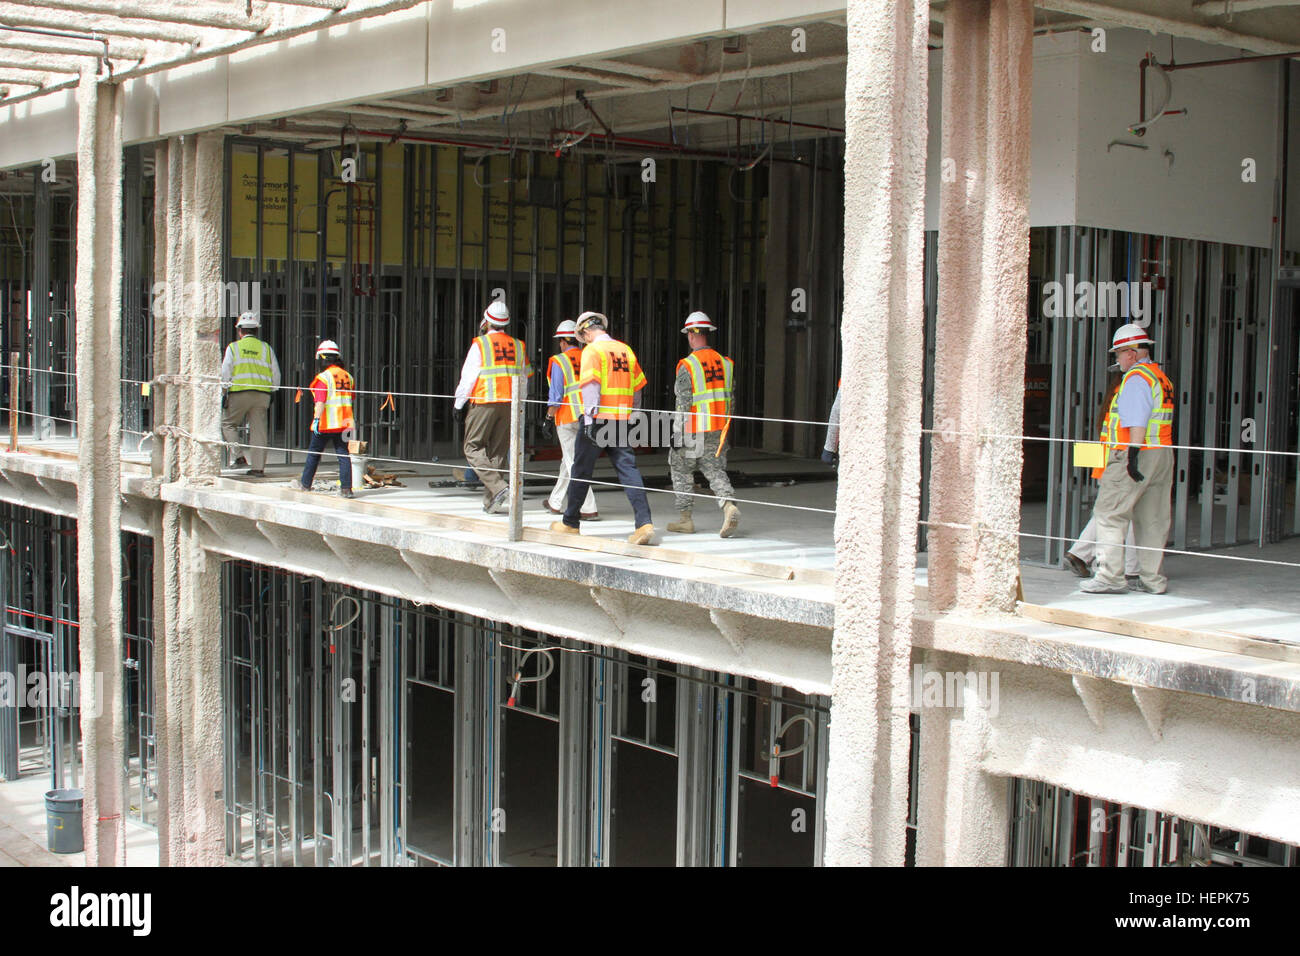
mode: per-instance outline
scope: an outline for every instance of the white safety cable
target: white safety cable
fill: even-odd
[[[923,429],[921,433],[942,437],[975,437],[981,439],[988,439],[1054,442],[1072,444],[1103,444],[1098,440],[1064,438],[1047,436],[1009,435],[989,433],[975,433],[938,429]],[[1300,457],[1300,452],[1206,446],[1176,445],[1161,446],[1175,450],[1203,451],[1234,454],[1251,454],[1274,455],[1289,457]],[[1145,445],[1142,450],[1150,450]],[[1115,447],[1128,447],[1123,444]]]
[[[70,377],[76,377],[78,373],[59,370],[39,368],[38,367],[0,363],[0,369],[16,370],[20,372],[39,374],[58,375]]]
[[[1008,537],[1021,537],[1066,542],[1074,542],[1072,538],[1055,535],[1048,535],[1019,531],[1011,531],[984,526],[940,521],[918,520],[919,524],[934,527],[940,527],[958,530],[972,530],[978,533],[988,533]],[[1160,553],[1212,558],[1251,563],[1300,568],[1300,563],[1221,554],[1213,552],[1151,547],[1125,544],[1124,547],[1139,550],[1155,551]]]
[[[226,442],[220,439],[212,439],[196,436],[178,426],[160,425],[151,432],[140,432],[123,428],[126,433],[147,437],[175,434],[203,444],[232,448],[251,449],[305,453],[305,449]],[[379,461],[412,465],[423,468],[438,468],[450,471],[463,469],[491,471],[508,476],[509,468],[487,468],[481,469],[438,462],[420,461],[368,454],[363,457]],[[731,502],[764,507],[772,507],[836,515],[836,510],[748,499],[727,498]],[[656,488],[641,486],[640,490],[651,492],[717,500],[716,495],[690,492],[676,492],[669,488]],[[619,483],[589,479],[587,484],[607,487],[637,490],[637,486],[630,486]],[[555,480],[556,474],[521,471],[521,476]],[[315,454],[338,454],[331,447]]]

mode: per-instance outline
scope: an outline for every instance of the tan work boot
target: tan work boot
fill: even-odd
[[[734,534],[739,522],[740,514],[738,507],[732,502],[729,501],[724,504],[723,509],[724,523],[718,535],[723,538],[729,538]]]
[[[580,535],[580,530],[569,526],[560,521],[550,523],[549,531],[556,533],[576,535]]]
[[[638,527],[627,539],[630,544],[649,545],[653,543],[654,527],[652,523],[648,523]]]
[[[679,521],[671,522],[667,525],[667,531],[686,534],[691,534],[695,532],[692,515],[692,511],[681,511]]]

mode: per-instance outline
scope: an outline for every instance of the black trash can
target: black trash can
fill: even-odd
[[[82,789],[59,789],[45,792],[45,799],[47,814],[47,844],[50,851],[56,853],[75,853],[84,851],[84,840],[82,816],[84,794]]]

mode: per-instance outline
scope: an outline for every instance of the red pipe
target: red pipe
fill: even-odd
[[[10,613],[66,625],[79,628],[79,623],[77,622],[54,618],[49,616],[22,610],[12,607],[6,607],[6,611]]]

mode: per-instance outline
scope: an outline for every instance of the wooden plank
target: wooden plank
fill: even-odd
[[[1022,602],[1017,605],[1021,615],[1040,621],[1127,636],[1289,663],[1300,663],[1300,644],[1293,644],[1268,638],[1214,630],[1196,630],[1098,615],[1086,612],[1043,606]]]

